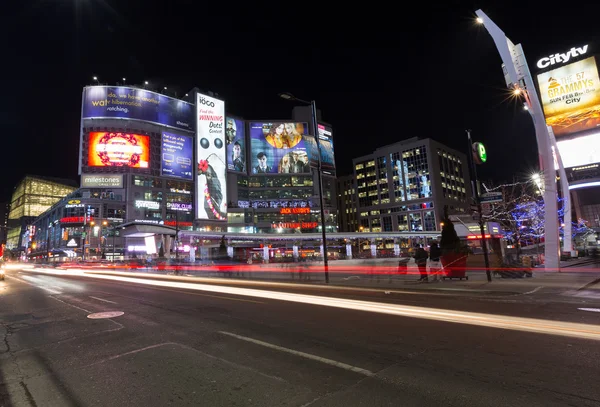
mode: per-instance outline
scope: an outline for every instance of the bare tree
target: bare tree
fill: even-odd
[[[515,183],[493,186],[492,184],[484,185],[486,192],[502,192],[503,201],[497,203],[485,204],[486,209],[483,214],[484,221],[497,222],[506,234],[508,239],[512,241],[517,251],[517,259],[521,254],[521,248],[524,242],[538,242],[544,231],[543,226],[544,208],[540,193],[536,186],[529,182],[513,182]]]

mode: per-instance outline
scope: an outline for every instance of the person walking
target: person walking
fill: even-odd
[[[427,253],[421,246],[417,245],[414,256],[415,261],[417,265],[420,275],[419,281],[428,281],[427,270],[426,271],[428,257],[429,257]]]
[[[432,241],[430,244],[430,250],[429,255],[430,263],[430,273],[434,282],[441,281],[442,279],[440,275],[441,269],[440,265],[441,250],[438,245],[437,241]]]

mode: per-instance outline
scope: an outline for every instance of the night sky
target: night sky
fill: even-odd
[[[598,52],[600,7],[587,2],[567,4],[557,8],[541,2],[536,7],[507,2],[470,2],[403,8],[397,3],[341,3],[344,7],[312,9],[312,2],[279,2],[277,7],[246,3],[180,1],[162,2],[127,0],[29,0],[3,2],[0,23],[3,96],[0,100],[0,126],[4,130],[1,200],[8,201],[16,183],[25,173],[76,179],[82,87],[91,83],[95,74],[101,83],[114,85],[124,76],[129,84],[140,84],[147,80],[158,89],[165,87],[181,96],[194,87],[215,92],[227,101],[227,112],[248,119],[277,119],[290,117],[293,104],[276,96],[281,92],[290,92],[303,99],[315,99],[325,121],[333,124],[338,174],[350,173],[352,158],[371,152],[379,146],[416,136],[429,137],[465,152],[466,148],[465,128],[472,129],[473,140],[487,144],[489,161],[479,169],[481,179],[499,182],[532,173],[537,164],[535,137],[530,117],[507,93],[496,48],[484,28],[474,23],[475,10],[482,8],[515,43],[522,43],[533,75],[537,59],[555,52],[564,52],[573,46],[590,45],[590,53]]]

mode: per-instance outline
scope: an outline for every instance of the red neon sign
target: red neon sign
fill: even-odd
[[[194,225],[193,224],[192,222],[179,221],[181,222],[171,221],[164,221],[165,225],[170,226],[176,226],[177,224],[180,226],[186,227],[190,227]]]
[[[272,224],[271,227],[273,228],[298,229],[296,228],[309,229],[315,228],[318,226],[318,222],[281,222],[283,223]]]
[[[310,214],[310,208],[281,208],[280,210],[280,214]]]
[[[83,216],[76,216],[72,217],[64,217],[60,219],[60,222],[63,223],[84,223],[85,217]],[[90,221],[93,219],[89,218],[88,217],[88,221]]]
[[[482,235],[469,235],[468,234],[467,239],[482,239]],[[491,238],[491,235],[487,234],[485,235],[485,239],[487,239]]]

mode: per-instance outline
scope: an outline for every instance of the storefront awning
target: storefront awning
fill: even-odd
[[[148,237],[156,235],[168,235],[175,236],[177,230],[173,227],[162,225],[141,223],[137,222],[130,222],[122,225],[118,228],[122,230],[121,234],[126,237]]]

